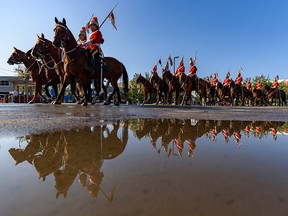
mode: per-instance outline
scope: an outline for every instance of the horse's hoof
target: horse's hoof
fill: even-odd
[[[60,105],[61,103],[61,101],[56,101],[58,100],[54,101],[53,100],[52,104]]]
[[[87,106],[88,105],[87,102],[85,102],[80,105],[82,106]]]
[[[110,105],[110,102],[105,101],[103,104],[106,105]]]

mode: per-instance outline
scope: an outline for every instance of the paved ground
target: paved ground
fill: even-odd
[[[84,126],[93,126],[113,121],[117,119],[142,118],[167,118],[171,119],[175,118],[182,119],[230,120],[280,121],[288,122],[288,106],[284,107],[208,107],[196,106],[182,107],[176,106],[130,105],[122,105],[118,107],[113,105],[110,106],[98,105],[83,107],[79,105],[71,104],[54,105],[48,104],[35,104],[31,105],[25,104],[0,104],[0,134],[15,134],[22,135],[34,132],[39,132],[49,130],[55,130],[79,127]]]

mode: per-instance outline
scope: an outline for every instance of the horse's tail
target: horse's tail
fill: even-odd
[[[121,63],[123,68],[123,89],[127,94],[129,90],[128,85],[129,87],[129,81],[128,74],[126,68],[123,63]]]

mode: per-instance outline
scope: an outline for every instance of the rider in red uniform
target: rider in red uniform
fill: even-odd
[[[78,34],[78,44],[83,46],[82,47],[82,48],[86,48],[88,47],[82,45],[87,41],[87,39],[86,31],[85,27],[82,27]]]
[[[180,74],[185,72],[184,62],[184,58],[183,57],[180,61],[179,65],[175,73],[176,77],[177,76]]]
[[[247,81],[246,86],[247,90],[251,90],[251,82],[250,77]]]
[[[279,79],[278,75],[277,75],[274,80],[272,86],[272,88],[278,88],[279,85],[278,80]]]
[[[194,77],[198,76],[196,75],[197,69],[197,68],[195,64],[196,64],[196,61],[191,58],[190,59],[189,64],[190,62],[189,76]]]
[[[92,74],[95,73],[95,67],[98,66],[100,67],[100,57],[101,53],[100,44],[102,44],[104,42],[101,31],[100,32],[98,21],[96,16],[94,16],[91,20],[88,26],[91,30],[92,32],[89,37],[89,41],[86,42],[81,45],[83,46],[87,46],[89,59],[90,59],[90,70]]]
[[[230,84],[230,72],[228,71],[226,75],[226,77],[223,83],[224,88],[225,87],[228,87]]]
[[[218,82],[217,74],[215,72],[212,82],[212,86],[216,87],[216,86]]]
[[[235,80],[235,83],[240,85],[241,87],[243,79],[244,78],[242,78],[240,70],[239,69],[237,76]]]

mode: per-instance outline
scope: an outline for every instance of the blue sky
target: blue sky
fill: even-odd
[[[269,1],[252,0],[232,1],[224,0],[220,1],[206,0],[173,1],[165,0],[89,0],[85,1],[63,0],[36,1],[32,0],[16,0],[12,3],[7,1],[0,7],[0,24],[1,28],[0,41],[0,75],[13,75],[14,66],[10,66],[6,63],[13,50],[13,46],[21,50],[26,51],[34,45],[38,34],[44,33],[45,37],[52,40],[54,35],[53,30],[55,26],[54,17],[60,19],[65,18],[68,26],[76,37],[82,26],[86,24],[92,14],[97,15],[100,24],[117,2],[119,3],[114,12],[116,23],[118,30],[114,30],[108,19],[101,29],[105,42],[102,47],[105,55],[114,57],[123,62],[129,74],[129,79],[132,79],[135,73],[141,73],[150,72],[160,57],[164,65],[169,55],[184,57],[187,74],[189,69],[189,58],[194,56],[197,51],[197,76],[204,77],[218,72],[220,80],[224,80],[225,75],[229,69],[233,79],[241,65],[244,70],[242,74],[244,78],[258,76],[262,74],[273,78],[278,74],[281,79],[288,79],[288,15],[287,11],[288,1],[281,0]],[[180,57],[176,62],[176,68],[179,63]]]

